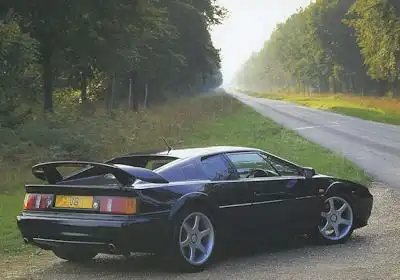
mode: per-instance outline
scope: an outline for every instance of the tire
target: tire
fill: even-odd
[[[90,260],[94,258],[97,254],[98,253],[87,251],[80,251],[78,250],[74,251],[66,249],[62,249],[58,248],[57,249],[53,249],[53,253],[59,258],[66,260],[70,262],[85,262]]]
[[[216,230],[211,216],[207,211],[191,209],[187,209],[180,212],[174,221],[172,239],[172,251],[174,264],[177,265],[178,269],[184,272],[198,272],[204,270],[212,261],[215,254],[216,234]]]
[[[316,236],[318,243],[329,245],[339,244],[344,243],[350,238],[352,234],[354,229],[354,225],[355,215],[352,205],[352,199],[348,196],[344,194],[334,194],[327,197],[324,204],[326,209],[322,209],[321,214],[321,223],[317,227],[314,234]]]

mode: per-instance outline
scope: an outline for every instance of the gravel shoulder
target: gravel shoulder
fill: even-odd
[[[123,280],[136,279],[280,279],[400,279],[400,243],[397,239],[400,235],[400,197],[398,192],[380,185],[374,185],[371,189],[375,199],[372,215],[368,226],[355,232],[347,244],[331,246],[315,246],[308,239],[285,240],[272,244],[268,242],[255,244],[247,243],[243,246],[235,246],[229,257],[223,258],[203,272],[195,274],[178,274],[164,264],[161,259],[151,255],[133,256],[132,258],[99,256],[93,262],[86,264],[71,264],[47,255],[38,257],[36,262],[31,259],[25,262],[8,264],[8,273],[1,275],[1,279],[28,279],[32,280],[77,279],[81,280],[92,279],[100,280],[105,279]]]

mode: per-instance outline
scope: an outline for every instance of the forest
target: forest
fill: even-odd
[[[27,118],[34,108],[40,108],[46,112],[54,112],[61,103],[78,103],[83,105],[102,100],[107,108],[115,108],[122,104],[126,105],[135,110],[146,101],[145,105],[162,102],[169,96],[189,95],[215,88],[222,83],[219,51],[213,46],[210,35],[210,29],[213,25],[220,24],[226,13],[225,9],[217,5],[214,0],[115,0],[111,1],[99,0],[60,0],[56,1],[36,0],[3,0],[0,4],[0,119],[3,125],[15,125]]]
[[[253,53],[249,59],[236,74],[235,81],[237,87],[254,91],[273,92],[294,92],[351,93],[363,95],[384,96],[400,96],[400,1],[396,0],[316,0],[308,6],[300,9],[283,23],[278,24],[270,37],[259,52]]]

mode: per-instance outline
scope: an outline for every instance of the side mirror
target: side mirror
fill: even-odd
[[[303,175],[308,179],[309,179],[316,175],[316,172],[314,168],[309,167],[305,167],[304,169],[303,167]]]

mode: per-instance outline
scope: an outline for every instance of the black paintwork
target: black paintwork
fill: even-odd
[[[332,193],[345,193],[352,198],[352,204],[355,216],[355,228],[366,226],[371,213],[373,198],[367,188],[357,183],[317,174],[311,169],[306,169],[268,153],[257,149],[234,147],[212,147],[196,149],[174,150],[167,152],[134,154],[115,158],[106,162],[109,166],[121,164],[144,168],[148,160],[161,159],[171,160],[167,164],[150,172],[156,174],[158,179],[163,178],[170,183],[151,183],[138,180],[130,187],[122,186],[112,180],[108,182],[103,176],[95,176],[87,169],[55,184],[45,185],[26,185],[27,193],[42,193],[87,195],[111,195],[137,197],[139,204],[139,213],[130,216],[101,214],[85,210],[76,211],[53,209],[46,211],[24,211],[16,218],[24,239],[47,250],[60,245],[73,246],[89,246],[100,252],[109,252],[109,244],[114,244],[121,253],[133,251],[154,251],[163,248],[171,238],[172,224],[175,216],[185,207],[199,208],[208,211],[212,217],[220,236],[228,237],[234,233],[259,232],[264,230],[268,232],[293,231],[298,230],[306,232],[315,228],[320,221],[320,214],[325,197]],[[245,153],[255,152],[282,162],[298,171],[298,175],[242,179],[238,180],[235,167],[231,178],[220,181],[209,180],[201,165],[202,160],[214,155],[224,155],[228,153]]]

